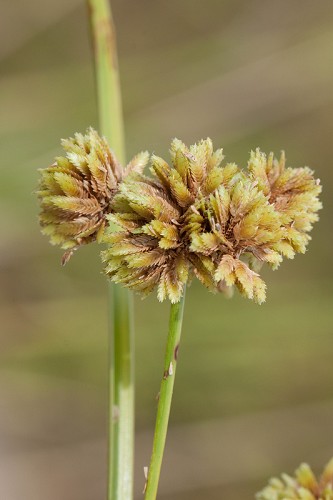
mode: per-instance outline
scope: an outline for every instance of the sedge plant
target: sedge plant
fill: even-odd
[[[225,163],[222,149],[214,150],[212,141],[208,138],[188,147],[179,139],[172,139],[169,162],[154,154],[150,158],[150,176],[143,172],[149,161],[148,152],[140,152],[125,166],[124,138],[120,89],[115,39],[110,7],[107,0],[88,0],[92,29],[101,135],[90,127],[85,134],[75,133],[73,138],[63,140],[64,156],[57,157],[51,166],[42,169],[38,193],[41,207],[40,218],[43,233],[49,236],[51,243],[61,246],[65,251],[61,263],[67,263],[77,248],[95,241],[107,246],[102,252],[105,273],[113,287],[110,295],[109,420],[109,455],[108,500],[131,500],[133,495],[134,417],[134,345],[130,294],[132,290],[143,297],[156,290],[158,301],[170,300],[171,305],[169,327],[158,405],[152,453],[145,488],[145,500],[156,500],[166,439],[180,343],[186,288],[195,277],[211,292],[231,294],[235,288],[245,297],[262,304],[266,297],[266,286],[259,272],[264,263],[276,270],[284,258],[293,259],[296,253],[304,253],[311,238],[309,233],[318,219],[320,184],[309,167],[293,168],[287,166],[284,153],[277,159],[273,153],[266,155],[258,149],[252,151],[246,169],[241,169],[234,163]],[[286,498],[278,496],[259,496],[260,500]]]
[[[266,263],[275,270],[284,258],[294,258],[296,253],[304,253],[311,238],[309,234],[314,222],[318,219],[320,184],[308,167],[294,169],[286,166],[284,152],[278,159],[271,153],[267,156],[258,149],[252,152],[246,170],[241,169],[234,163],[223,164],[222,148],[214,151],[212,141],[207,139],[189,147],[176,138],[170,145],[171,163],[153,154],[151,161],[151,177],[135,173],[124,180],[113,200],[113,213],[106,217],[118,231],[106,232],[105,239],[109,246],[102,254],[106,273],[113,281],[145,296],[156,289],[159,301],[170,299],[171,305],[169,331],[159,398],[153,448],[145,490],[145,500],[152,500],[156,498],[170,411],[178,354],[186,285],[195,277],[211,292],[231,292],[236,288],[244,296],[260,304],[266,300],[266,286],[259,274],[260,266]]]

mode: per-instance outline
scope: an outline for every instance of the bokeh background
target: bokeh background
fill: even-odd
[[[285,149],[290,166],[311,165],[324,184],[322,218],[314,230],[308,253],[282,265],[278,272],[264,271],[268,284],[268,301],[260,307],[236,295],[231,301],[211,294],[195,283],[188,292],[183,338],[169,435],[159,495],[160,500],[251,499],[270,475],[292,470],[305,459],[317,470],[333,455],[332,213],[333,73],[333,4],[331,0],[204,0],[112,0],[117,29],[127,137],[128,156],[144,148],[165,156],[172,136],[191,142],[210,135],[217,147],[223,146],[227,159],[245,166],[251,149],[259,145],[265,151]],[[86,8],[84,1],[1,0],[0,58],[1,224],[0,255],[1,278],[0,423],[0,500],[103,500],[105,496],[106,464],[106,405],[107,383],[106,288],[96,245],[81,249],[63,270],[60,266],[61,252],[40,235],[37,219],[38,207],[33,193],[38,179],[37,168],[48,166],[60,151],[59,140],[91,125],[98,127],[92,59]],[[136,300],[137,334],[137,435],[136,496],[142,498],[143,466],[148,464],[166,334],[168,307],[152,297],[144,301]]]

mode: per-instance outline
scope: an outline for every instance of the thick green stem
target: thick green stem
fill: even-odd
[[[97,92],[98,99],[99,121],[101,131],[108,141],[120,161],[125,162],[125,147],[121,92],[119,79],[116,38],[112,17],[111,8],[108,0],[88,0],[92,30],[92,35],[95,61]]]
[[[108,500],[130,500],[133,496],[133,467],[134,445],[134,351],[131,296],[127,290],[119,286],[113,286],[109,284],[112,299],[111,306],[112,316],[110,320],[110,346],[109,350],[110,360],[110,379],[109,414],[110,418],[109,439],[109,467]]]
[[[163,377],[161,382],[155,429],[152,454],[150,463],[145,491],[145,500],[155,500],[157,493],[160,474],[167,433],[170,412],[176,372],[179,345],[181,334],[185,296],[185,292],[180,302],[172,305],[170,311],[169,330],[165,356]]]
[[[110,284],[110,300],[109,369],[109,456],[108,479],[108,500],[131,500],[133,496],[134,419],[134,339],[132,323],[132,297],[128,291]],[[94,52],[100,128],[120,162],[125,163],[124,131],[115,34],[110,6],[108,0],[88,0],[92,30]]]

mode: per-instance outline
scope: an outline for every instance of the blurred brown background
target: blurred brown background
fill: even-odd
[[[264,151],[285,149],[290,166],[312,166],[324,184],[324,207],[307,254],[283,264],[278,272],[265,271],[269,294],[265,305],[258,306],[237,296],[230,300],[214,296],[195,283],[188,293],[184,333],[170,429],[159,497],[164,500],[250,499],[271,474],[292,470],[305,459],[319,469],[333,454],[333,435],[332,222],[333,63],[333,4],[331,0],[204,0],[112,0],[117,29],[126,124],[128,156],[144,148],[164,156],[174,135],[190,143],[209,135],[217,147],[223,146],[227,159],[245,166],[250,150],[259,145]],[[59,265],[61,252],[40,235],[37,219],[38,207],[33,193],[38,179],[37,168],[48,166],[60,152],[59,139],[97,125],[96,103],[86,7],[83,1],[1,0],[0,59],[1,224],[0,257],[1,274],[0,433],[0,500],[105,500],[106,357],[106,287],[96,246],[81,249],[64,270]],[[166,333],[167,307],[152,297],[144,301],[136,300],[137,328],[137,499],[142,498],[143,466],[148,464]]]

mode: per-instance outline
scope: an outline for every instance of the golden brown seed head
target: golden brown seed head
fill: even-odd
[[[115,197],[113,207],[114,213],[108,218],[122,230],[106,237],[111,247],[102,255],[106,265],[106,272],[111,279],[145,295],[157,287],[158,297],[161,301],[168,297],[173,302],[179,301],[190,275],[195,274],[210,290],[217,290],[213,277],[214,269],[213,262],[204,255],[200,255],[190,250],[190,240],[187,228],[187,216],[198,197],[209,195],[229,176],[238,168],[234,166],[222,169],[220,165],[223,159],[222,150],[213,151],[211,139],[204,140],[189,148],[176,138],[171,145],[171,166],[161,158],[153,155],[151,168],[153,179],[141,175],[127,180],[121,185],[120,193]]]
[[[308,464],[302,464],[295,472],[295,476],[291,477],[285,474],[280,478],[274,478],[270,480],[268,485],[260,492],[256,496],[256,500],[282,500],[286,499],[295,500],[333,500],[333,460],[332,458],[325,468],[318,481]]]
[[[222,150],[213,151],[212,142],[208,139],[188,148],[176,138],[171,145],[172,166],[157,156],[152,156],[152,167],[153,179],[140,175],[124,181],[113,203],[113,214],[109,216],[110,222],[114,223],[118,231],[107,236],[110,247],[103,254],[107,275],[114,281],[146,295],[156,287],[159,300],[170,299],[172,303],[179,301],[188,280],[194,275],[212,292],[222,291],[235,285],[243,295],[260,303],[264,302],[266,286],[256,271],[260,262],[268,262],[275,270],[285,256],[291,258],[297,252],[303,252],[310,237],[308,233],[317,217],[317,211],[321,205],[317,198],[320,190],[309,169],[284,169],[283,156],[279,163],[270,155],[269,160],[258,150],[251,155],[248,173],[242,171],[234,164],[221,165],[223,157]]]
[[[49,236],[52,244],[60,245],[63,249],[67,250],[63,257],[63,263],[67,262],[75,248],[96,240],[100,241],[106,222],[106,215],[110,212],[112,200],[123,177],[132,172],[141,172],[148,160],[148,153],[144,152],[136,156],[123,171],[123,169],[110,149],[105,138],[101,138],[95,130],[89,128],[85,135],[76,133],[73,138],[62,140],[62,145],[67,155],[56,158],[54,164],[45,169],[41,169],[41,179],[39,185],[38,195],[41,205],[40,222],[43,233]]]
[[[307,167],[297,168],[286,167],[285,155],[283,151],[278,161],[272,152],[267,156],[258,149],[254,153],[252,150],[248,166],[249,174],[254,181],[258,182],[258,186],[268,198],[281,218],[281,223],[285,230],[285,236],[280,245],[281,253],[290,259],[297,253],[304,253],[311,238],[308,234],[311,230],[314,222],[318,220],[318,211],[323,207],[318,197],[322,189],[319,179],[315,179],[312,170]]]
[[[238,172],[230,181],[220,186],[214,193],[207,197],[198,199],[193,208],[193,213],[189,217],[189,237],[191,242],[190,250],[210,258],[214,263],[214,279],[218,286],[225,285],[232,288],[234,284],[242,294],[249,298],[261,304],[265,299],[265,284],[256,272],[250,267],[249,262],[256,260],[269,263],[275,267],[279,264],[282,258],[275,246],[283,236],[279,215],[264,195],[250,179],[244,173]]]

